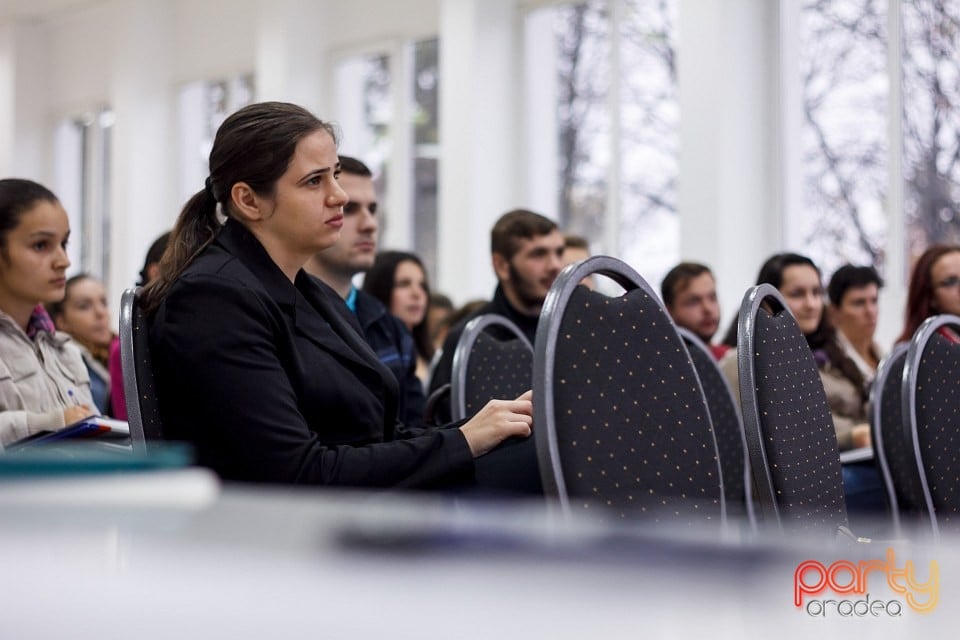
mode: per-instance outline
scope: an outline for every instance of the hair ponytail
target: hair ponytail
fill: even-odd
[[[194,195],[184,206],[172,231],[166,248],[159,262],[159,277],[145,287],[142,306],[147,313],[151,313],[159,306],[172,284],[201,251],[213,241],[222,225],[217,217],[216,210],[217,203],[211,188],[207,187]]]
[[[188,201],[181,212],[159,264],[160,276],[146,288],[142,306],[148,313],[155,311],[169,291],[173,283],[197,256],[214,240],[222,226],[217,214],[218,201],[224,218],[232,217],[230,194],[233,185],[242,182],[262,198],[274,196],[277,182],[288,168],[300,140],[313,132],[326,131],[336,144],[337,136],[333,127],[297,105],[279,102],[264,102],[247,105],[226,118],[217,131],[209,158],[209,173],[204,188]]]

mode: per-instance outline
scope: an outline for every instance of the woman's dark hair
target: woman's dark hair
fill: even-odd
[[[149,248],[146,254],[143,267],[140,272],[140,280],[138,284],[145,287],[150,282],[149,271],[150,266],[159,262],[169,243],[171,232],[165,232],[154,241]]]
[[[783,274],[788,267],[795,266],[810,266],[821,276],[820,270],[810,258],[799,254],[786,252],[773,255],[764,262],[758,274],[756,284],[770,284],[780,291],[783,281]],[[822,313],[820,322],[815,331],[806,336],[809,345],[812,350],[822,348],[824,344],[833,334],[832,329],[826,317],[827,313]],[[723,344],[735,347],[737,343],[738,318],[734,318],[733,322],[724,337]]]
[[[867,391],[864,377],[857,366],[843,350],[836,339],[836,332],[830,321],[824,307],[817,326],[810,334],[804,334],[809,347],[813,353],[819,369],[828,363],[840,371],[842,375],[852,382],[860,394],[861,400],[866,401]],[[818,278],[822,280],[821,271],[811,259],[802,255],[788,252],[773,255],[763,264],[758,275],[756,284],[770,284],[780,291],[783,284],[784,271],[791,266],[809,266],[816,271]],[[725,344],[736,346],[737,336],[737,320],[735,319],[724,340]]]
[[[397,268],[402,262],[412,262],[418,265],[424,274],[424,284],[427,297],[427,308],[429,308],[430,292],[426,271],[420,258],[412,253],[397,251],[384,251],[377,255],[374,264],[364,277],[363,290],[382,302],[389,310],[391,303]],[[429,362],[432,358],[435,350],[429,335],[428,315],[426,312],[423,318],[411,331],[419,356]]]
[[[143,306],[149,312],[157,308],[175,280],[200,252],[213,241],[222,225],[217,216],[217,203],[223,216],[232,218],[231,189],[237,182],[245,182],[258,196],[269,197],[274,194],[277,181],[288,168],[300,140],[316,131],[326,131],[336,143],[336,133],[331,125],[320,120],[304,108],[289,103],[263,102],[246,106],[231,115],[222,123],[217,131],[209,159],[209,175],[205,188],[194,195],[184,206],[172,231],[168,245],[160,261],[160,276],[146,287]]]
[[[831,278],[827,288],[830,303],[835,307],[840,307],[846,292],[852,289],[860,289],[871,284],[876,285],[878,289],[883,287],[883,282],[875,268],[871,266],[856,266],[849,264],[845,264],[835,271]]]
[[[934,284],[932,280],[932,266],[942,257],[950,253],[960,252],[960,246],[954,245],[935,245],[928,248],[918,259],[913,269],[910,277],[903,330],[896,342],[908,342],[925,319],[939,312],[934,307]]]
[[[7,235],[19,225],[21,216],[39,202],[59,203],[57,197],[47,188],[33,181],[25,179],[9,178],[0,180],[0,255],[7,258]]]

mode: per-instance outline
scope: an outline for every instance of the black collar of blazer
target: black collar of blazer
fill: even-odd
[[[325,350],[374,371],[389,380],[394,375],[383,366],[361,335],[359,327],[346,305],[327,285],[311,277],[301,269],[297,275],[295,283],[291,283],[256,237],[241,224],[229,219],[218,235],[217,242],[247,268],[271,298],[292,317],[296,331]]]

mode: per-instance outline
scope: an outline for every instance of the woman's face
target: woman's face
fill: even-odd
[[[819,275],[815,269],[808,265],[792,265],[784,268],[781,286],[779,290],[786,300],[802,331],[806,335],[814,332],[819,325],[824,308],[823,290]]]
[[[0,307],[12,314],[21,313],[41,303],[55,302],[63,299],[66,279],[65,273],[70,264],[66,251],[66,246],[70,230],[66,212],[58,202],[39,201],[21,215],[18,225],[8,232],[3,252],[0,256]]]
[[[960,252],[952,252],[943,255],[934,262],[930,271],[933,294],[932,307],[938,313],[947,313],[960,315]]]
[[[295,271],[316,253],[331,246],[339,239],[343,218],[342,208],[348,201],[347,195],[337,182],[339,159],[334,141],[326,131],[320,130],[305,136],[297,145],[292,159],[285,173],[278,179],[274,195],[268,198],[254,197],[263,218],[258,222],[258,235],[273,259],[283,268],[290,266]]]
[[[398,264],[394,276],[394,282],[391,297],[390,311],[404,323],[411,330],[423,320],[428,304],[426,288],[425,275],[419,265],[411,261],[403,261]]]
[[[92,278],[84,278],[71,284],[64,299],[62,315],[54,319],[58,329],[67,333],[82,342],[108,348],[113,337],[105,289],[101,283]]]

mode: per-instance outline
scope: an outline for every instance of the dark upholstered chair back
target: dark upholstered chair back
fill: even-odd
[[[804,336],[784,300],[773,286],[764,284],[751,288],[745,295],[738,318],[738,358],[741,405],[752,469],[763,521],[791,532],[822,533],[833,537],[848,525],[837,439],[823,385],[813,356]]]
[[[705,395],[717,443],[724,488],[728,516],[744,518],[752,525],[754,520],[750,474],[745,435],[738,405],[727,381],[706,344],[694,333],[683,327],[676,327],[684,341],[696,370]]]
[[[647,283],[630,266],[613,258],[597,256],[563,269],[551,289],[541,312],[535,344],[534,373],[534,435],[545,493],[557,498],[564,512],[587,509],[612,518],[639,518],[652,523],[667,522],[692,527],[723,526],[725,515],[722,479],[713,430],[701,386],[687,349],[662,305]],[[578,284],[584,277],[597,273],[612,278],[627,291],[619,297],[606,296]]]
[[[875,457],[888,499],[895,536],[903,535],[901,524],[905,520],[915,523],[918,518],[929,520],[912,442],[908,437],[909,425],[905,423],[903,411],[903,376],[908,347],[905,343],[896,346],[879,365],[870,398],[871,420],[871,435]]]
[[[491,399],[512,399],[531,389],[533,360],[533,348],[520,329],[507,318],[494,314],[485,314],[475,318],[466,325],[457,343],[452,366],[451,403],[454,422],[473,416]]]
[[[920,474],[919,477],[935,539],[942,530],[954,534],[960,532],[960,398],[960,317],[946,314],[927,319],[918,329],[910,343],[904,367],[903,384],[903,409]]]
[[[147,442],[163,440],[163,429],[160,421],[158,405],[150,356],[149,339],[146,320],[138,302],[142,289],[138,287],[125,290],[122,295],[120,314],[120,345],[124,395],[127,408],[131,439],[134,451],[142,452],[146,450]]]

